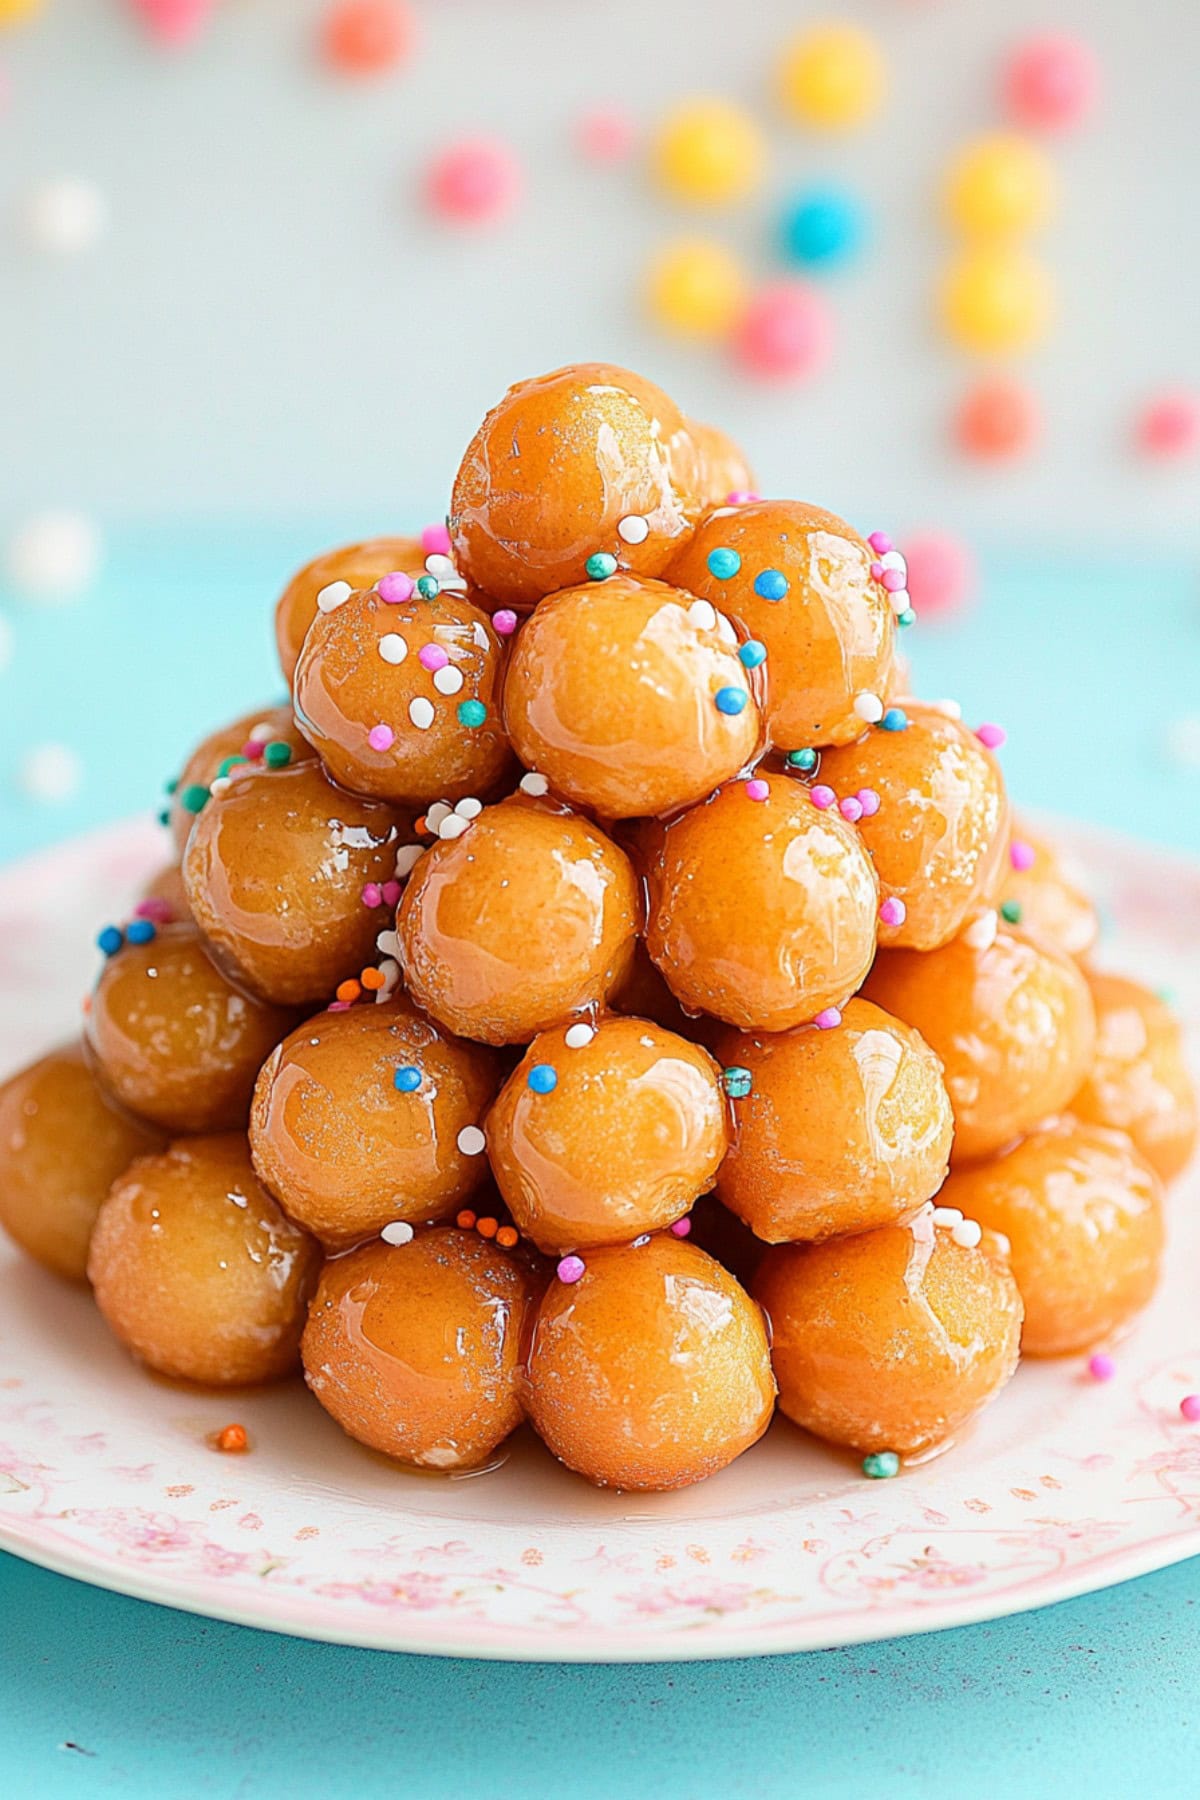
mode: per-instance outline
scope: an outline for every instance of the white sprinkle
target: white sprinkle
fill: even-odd
[[[549,781],[544,775],[534,772],[529,772],[521,780],[519,786],[521,791],[528,795],[536,797],[544,796],[549,790]]]
[[[474,621],[472,627],[472,635],[474,643],[480,649],[488,652],[492,647],[492,641],[485,626],[480,621]]]
[[[0,672],[6,670],[11,663],[14,652],[14,636],[11,625],[6,617],[0,613]]]
[[[453,809],[449,804],[439,801],[427,808],[425,815],[426,823],[431,831],[437,832],[443,821],[450,816]]]
[[[989,949],[995,942],[998,930],[998,915],[995,909],[988,909],[971,921],[962,934],[964,940],[971,948],[982,951]]]
[[[414,1236],[414,1230],[411,1224],[400,1221],[394,1221],[385,1226],[380,1234],[383,1241],[391,1245],[399,1247],[410,1243]]]
[[[883,717],[884,709],[883,702],[877,694],[865,690],[856,696],[852,706],[856,715],[865,722],[871,724],[877,723]]]
[[[228,791],[231,785],[231,778],[227,775],[214,778],[210,785],[209,792],[212,797],[219,797]]]
[[[417,844],[400,847],[397,853],[395,867],[395,874],[398,879],[402,879],[408,876],[424,853],[424,846]]]
[[[391,998],[399,984],[401,972],[399,964],[394,958],[383,958],[379,966],[379,972],[383,977],[383,984],[376,992],[375,998],[377,1005]]]
[[[400,665],[408,655],[408,645],[404,637],[398,633],[390,632],[385,634],[379,639],[378,648],[379,654],[384,661],[392,665]]]
[[[378,933],[376,940],[376,948],[384,958],[395,958],[400,955],[399,936],[393,928]]]
[[[65,801],[77,791],[82,779],[82,763],[76,752],[67,746],[59,743],[47,743],[31,749],[22,760],[18,773],[19,785],[31,799],[53,803]]]
[[[463,1155],[470,1156],[476,1156],[482,1153],[486,1146],[486,1139],[484,1133],[478,1126],[470,1125],[463,1128],[458,1134],[456,1142],[458,1148]]]
[[[898,615],[910,608],[910,598],[907,588],[890,593],[889,597],[893,611]]]
[[[426,571],[441,581],[452,579],[458,574],[452,558],[443,553],[434,552],[427,555],[424,565]]]
[[[916,704],[923,704],[927,709],[935,711],[946,717],[956,720],[962,720],[962,708],[961,703],[953,699],[939,699],[930,701],[918,702]]]
[[[440,694],[450,696],[460,691],[464,684],[464,678],[462,672],[452,664],[448,664],[433,673],[433,685]]]
[[[13,585],[31,597],[52,601],[75,597],[94,580],[100,557],[100,541],[95,527],[84,516],[66,511],[49,511],[33,516],[15,531],[6,548],[6,568]]]
[[[717,611],[708,600],[699,599],[692,602],[687,611],[688,622],[697,630],[713,630],[717,628],[718,618]]]
[[[1007,1235],[1001,1232],[993,1230],[992,1237],[995,1248],[1000,1255],[1011,1256],[1011,1242]]]
[[[632,545],[638,545],[644,542],[649,534],[649,524],[646,518],[640,515],[628,515],[620,520],[617,527],[618,534],[623,541]]]
[[[978,1222],[964,1218],[960,1223],[953,1227],[952,1233],[953,1241],[962,1248],[974,1248],[978,1246],[982,1237],[982,1230]]]
[[[907,562],[902,553],[896,549],[892,549],[877,559],[883,569],[898,569],[907,574]]]
[[[33,190],[26,204],[26,223],[31,238],[40,249],[59,255],[75,255],[93,248],[103,235],[108,222],[108,204],[102,192],[90,181],[70,178],[62,178],[43,183]]]
[[[276,735],[275,730],[271,723],[263,721],[255,725],[249,733],[249,741],[256,743],[265,743],[272,740]]]
[[[738,641],[736,632],[731,621],[722,613],[717,617],[717,627],[718,635],[725,644],[736,647]]]
[[[959,1208],[945,1206],[935,1206],[933,1212],[933,1221],[936,1226],[951,1228],[961,1223],[964,1216]]]
[[[567,1029],[564,1040],[567,1047],[574,1049],[585,1047],[590,1044],[596,1035],[595,1028],[585,1023],[577,1023]]]
[[[438,830],[439,839],[443,841],[452,841],[462,836],[470,827],[471,821],[456,814],[452,814],[443,821]]]
[[[408,710],[409,717],[412,723],[417,729],[426,730],[434,723],[435,711],[433,704],[426,697],[418,696],[410,702]]]
[[[317,594],[316,603],[319,611],[326,614],[331,613],[345,603],[353,591],[350,583],[344,580],[338,580],[324,586]]]
[[[1184,767],[1191,769],[1200,769],[1200,713],[1181,716],[1170,724],[1166,733],[1166,750],[1171,759]]]
[[[454,810],[460,817],[471,820],[479,816],[483,809],[483,802],[475,797],[468,797],[459,801],[455,806]]]

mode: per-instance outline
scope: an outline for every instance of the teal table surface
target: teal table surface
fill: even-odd
[[[1197,1792],[1200,1561],[1039,1613],[924,1638],[761,1662],[630,1668],[503,1666],[425,1660],[307,1644],[174,1614],[0,1558],[0,1769],[6,1794],[174,1800],[174,1796],[581,1796],[891,1796],[1127,1796],[1147,1780],[1163,1795]],[[15,660],[0,680],[0,860],[154,804],[192,740],[216,722],[279,692],[266,616],[282,575],[316,545],[356,533],[361,522],[341,519],[281,528],[150,528],[112,533],[100,586],[77,607],[31,610],[0,602],[14,624]],[[1191,566],[1038,559],[998,549],[984,557],[983,599],[962,621],[910,634],[920,690],[958,695],[970,721],[998,720],[1011,732],[1004,762],[1017,800],[1200,850],[1200,772],[1166,750],[1171,726],[1200,713],[1200,602]],[[68,744],[83,763],[79,792],[56,807],[21,796],[14,777],[28,748],[48,742]]]

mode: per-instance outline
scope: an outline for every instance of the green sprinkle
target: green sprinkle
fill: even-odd
[[[245,763],[247,759],[241,754],[236,754],[224,758],[219,766],[217,774],[219,778],[226,777],[235,766]]]
[[[180,791],[178,797],[181,805],[185,811],[194,814],[198,814],[208,802],[210,795],[208,787],[195,784],[189,784]]]
[[[174,795],[179,785],[178,778],[173,778],[164,783],[164,791],[169,796]]]
[[[469,729],[475,729],[482,725],[487,717],[487,706],[477,699],[469,699],[459,703],[456,709],[456,716],[461,725]]]
[[[753,1080],[751,1070],[742,1066],[734,1065],[723,1069],[722,1080],[725,1092],[732,1099],[743,1099],[751,1093]]]
[[[1001,918],[1007,923],[1013,925],[1018,925],[1021,919],[1022,911],[1020,903],[1012,900],[1005,900],[999,908]]]
[[[898,1455],[891,1450],[865,1455],[862,1465],[864,1475],[872,1479],[889,1479],[895,1477],[899,1471],[900,1464]]]
[[[440,584],[435,577],[428,575],[423,575],[416,580],[416,592],[422,599],[429,600],[436,598],[440,591]]]
[[[164,808],[157,813],[157,822],[162,826],[167,826],[170,822],[170,814],[169,809]]]
[[[788,753],[786,760],[788,766],[806,773],[814,770],[818,762],[818,754],[813,748],[802,748]]]
[[[897,620],[898,625],[903,628],[909,627],[915,623],[917,616],[915,612],[911,607],[903,611],[898,615]]]
[[[287,766],[290,762],[292,757],[292,747],[283,740],[274,740],[266,744],[263,754],[263,761],[268,768],[279,768]]]
[[[617,560],[612,554],[605,552],[595,552],[586,559],[585,570],[590,579],[598,581],[610,578],[617,570]]]

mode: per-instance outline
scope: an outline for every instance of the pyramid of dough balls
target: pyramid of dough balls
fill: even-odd
[[[807,501],[762,498],[739,448],[628,370],[589,363],[519,383],[486,415],[457,469],[445,524],[326,551],[292,576],[275,609],[278,653],[291,698],[215,730],[186,760],[164,816],[175,854],[121,924],[106,925],[83,1037],[18,1074],[0,1094],[0,1215],[19,1245],[65,1278],[86,1281],[115,1336],[150,1369],[179,1380],[236,1386],[302,1371],[315,1398],[349,1434],[404,1465],[447,1473],[489,1465],[523,1423],[570,1469],[601,1486],[671,1490],[716,1473],[757,1442],[778,1407],[879,1477],[946,1444],[1000,1394],[1025,1355],[1097,1354],[1152,1298],[1162,1254],[1162,1189],[1190,1156],[1197,1124],[1176,1022],[1160,999],[1092,963],[1096,913],[1052,847],[1013,823],[993,726],[970,727],[954,703],[915,697],[899,641],[913,619],[900,552]]]

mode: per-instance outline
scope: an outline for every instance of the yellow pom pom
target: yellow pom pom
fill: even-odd
[[[813,28],[793,40],[781,58],[778,73],[779,94],[786,110],[806,125],[830,131],[850,130],[863,124],[878,111],[886,90],[886,69],[876,41],[866,32],[852,25],[832,24]]]
[[[32,18],[43,10],[44,0],[0,0],[0,26],[22,23]]]
[[[653,165],[659,183],[673,198],[692,204],[718,205],[734,201],[749,192],[761,180],[765,159],[763,140],[757,124],[747,112],[721,99],[701,99],[684,102],[670,113],[661,126],[653,146]]]
[[[941,318],[948,334],[963,347],[978,352],[1016,351],[1029,345],[1046,332],[1054,309],[1051,280],[1043,268],[1017,248],[992,246],[968,249],[948,267],[941,291]]]
[[[743,309],[747,285],[741,266],[729,250],[716,243],[704,240],[687,240],[669,244],[653,260],[648,271],[647,298],[651,314],[660,325],[682,335],[705,338],[721,337],[730,330]]]
[[[979,138],[964,148],[950,169],[946,187],[946,206],[953,225],[971,236],[1006,236],[1035,230],[1048,221],[1055,203],[1055,180],[1051,166],[1039,148],[1025,138],[1011,134],[995,134]]]

